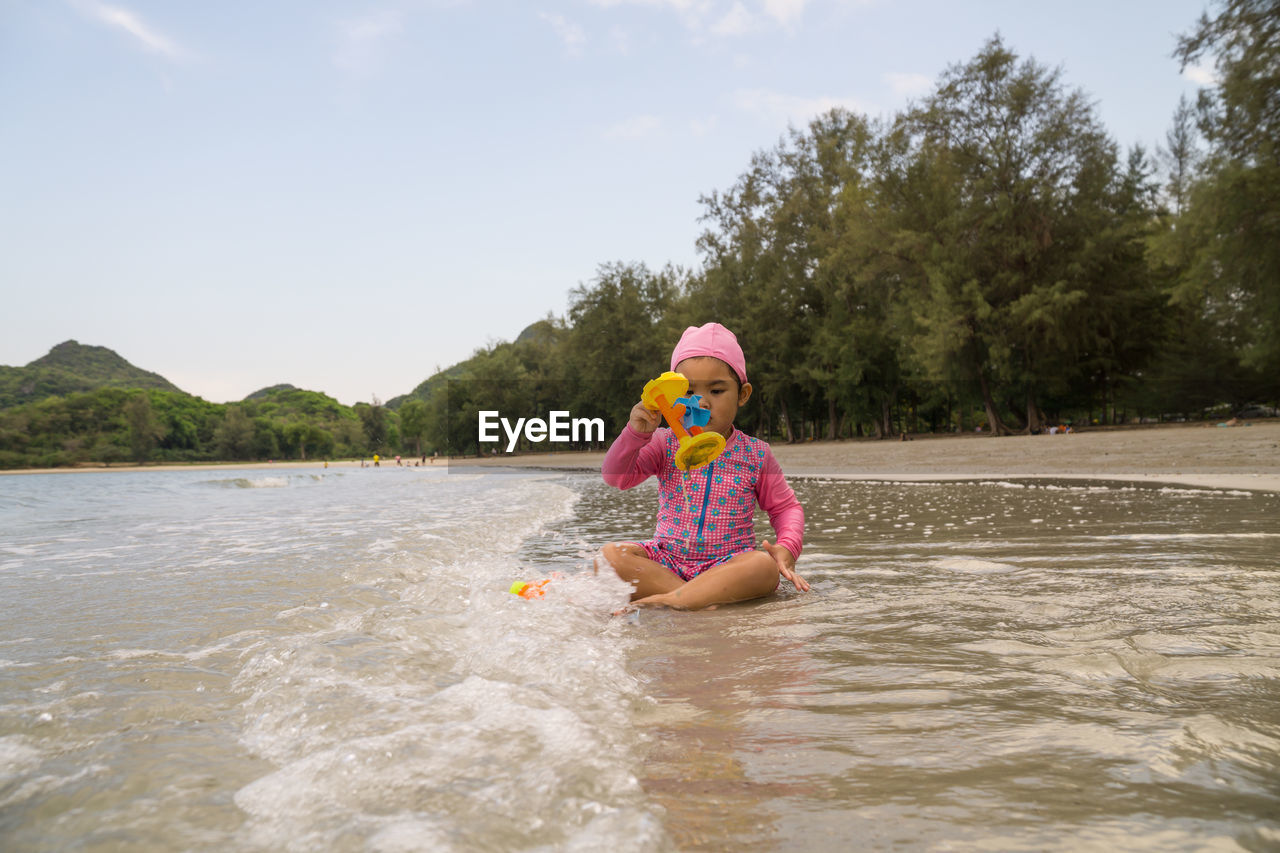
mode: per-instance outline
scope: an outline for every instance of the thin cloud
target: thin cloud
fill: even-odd
[[[900,97],[914,97],[928,93],[933,85],[933,79],[927,75],[918,73],[887,72],[882,76],[894,95]]]
[[[359,18],[338,22],[339,43],[333,59],[335,66],[355,74],[366,75],[374,71],[384,44],[401,33],[403,29],[403,17],[399,11],[391,10]]]
[[[770,23],[791,29],[799,22],[810,0],[713,0],[587,0],[592,5],[605,8],[636,6],[673,12],[679,16],[686,28],[697,34],[721,37],[735,37],[769,28]]]
[[[640,6],[675,12],[689,29],[699,29],[717,0],[588,0],[590,5],[609,9],[626,6]]]
[[[829,96],[796,96],[765,89],[740,89],[733,93],[732,102],[737,108],[774,124],[806,124],[815,117],[838,107],[857,112],[870,112],[866,105],[854,98]]]
[[[764,0],[764,10],[766,14],[784,26],[790,26],[802,16],[807,0]]]
[[[1211,87],[1216,86],[1220,82],[1216,71],[1213,67],[1205,65],[1190,65],[1183,69],[1182,76],[1186,79],[1202,87]]]
[[[627,31],[621,27],[615,26],[610,29],[610,39],[616,52],[623,56],[628,56],[631,52],[631,38]]]
[[[111,5],[95,0],[79,0],[72,5],[83,14],[129,35],[137,46],[148,52],[174,60],[185,58],[189,54],[178,43],[142,20],[138,14],[123,7]]]
[[[696,118],[690,120],[689,125],[691,134],[696,138],[702,138],[708,136],[716,129],[718,122],[718,116],[711,115],[700,119]]]
[[[735,2],[729,10],[715,23],[711,27],[711,31],[714,35],[723,36],[735,36],[742,35],[754,29],[756,21],[754,16],[739,2]]]
[[[605,139],[624,140],[634,140],[652,137],[661,131],[663,124],[660,118],[654,115],[645,114],[630,117],[615,123],[604,129],[602,135]]]
[[[392,42],[410,32],[415,22],[424,12],[466,5],[469,0],[383,0],[380,8],[357,16],[336,21],[336,45],[331,59],[335,66],[355,76],[368,77],[377,74],[388,53]]]
[[[577,55],[586,41],[586,35],[582,27],[558,14],[544,12],[540,12],[539,17],[550,25],[569,53]]]
[[[590,4],[606,8],[627,5],[638,5],[662,7],[668,7],[680,11],[687,11],[699,5],[705,5],[694,0],[589,0]]]

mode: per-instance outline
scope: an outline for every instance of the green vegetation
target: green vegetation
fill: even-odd
[[[345,406],[327,395],[283,385],[259,391],[237,404],[214,404],[176,390],[102,388],[50,397],[39,401],[0,409],[0,468],[63,466],[90,463],[295,459],[318,459],[394,453],[397,445],[395,416],[379,405]],[[71,375],[77,384],[92,383],[91,378]],[[371,432],[369,423],[378,420],[382,424]]]
[[[106,350],[68,342],[25,368],[0,368],[0,467],[73,464],[85,461],[250,459],[477,452],[477,412],[488,408],[517,417],[543,417],[554,409],[606,420],[607,439],[620,429],[644,382],[666,368],[666,357],[684,326],[716,320],[738,332],[756,391],[741,425],[757,435],[797,440],[933,430],[1035,431],[1048,422],[1118,423],[1150,418],[1220,416],[1247,403],[1280,400],[1280,108],[1280,0],[1221,0],[1176,46],[1183,63],[1213,61],[1220,84],[1177,106],[1166,142],[1153,156],[1138,148],[1123,153],[1103,128],[1087,95],[993,37],[971,61],[949,67],[928,97],[888,121],[834,109],[756,155],[733,185],[703,198],[702,266],[697,271],[610,262],[571,293],[567,313],[531,324],[514,342],[490,345],[390,402],[345,406],[322,394],[282,385],[261,390],[237,404],[215,405],[185,394]]]

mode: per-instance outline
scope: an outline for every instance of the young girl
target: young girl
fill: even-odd
[[[648,541],[611,543],[602,552],[619,577],[635,585],[632,601],[638,605],[694,609],[762,597],[777,590],[780,575],[802,592],[810,587],[793,569],[802,547],[804,512],[766,443],[734,429],[736,414],[751,396],[752,386],[747,382],[745,357],[733,333],[716,322],[687,328],[671,355],[671,369],[689,378],[689,395],[702,395],[701,406],[711,412],[707,429],[725,436],[726,450],[713,462],[697,470],[680,471],[673,462],[679,441],[670,430],[657,428],[662,416],[638,402],[631,411],[628,423],[608,451],[602,469],[605,482],[626,490],[655,475],[659,478],[659,505],[656,536]],[[774,544],[766,541],[756,550],[752,518],[757,503],[766,511],[777,536]]]

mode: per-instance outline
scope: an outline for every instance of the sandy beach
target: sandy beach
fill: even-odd
[[[1280,420],[1262,420],[1227,428],[1205,423],[1157,425],[1088,430],[1068,435],[1012,436],[997,438],[986,435],[913,435],[910,441],[868,439],[772,445],[775,455],[787,476],[893,480],[930,480],[1012,478],[1081,479],[1159,482],[1192,486],[1280,491]],[[468,458],[438,459],[433,466],[525,467],[573,470],[599,470],[604,452],[557,452],[553,453],[501,455],[483,459]],[[270,470],[317,467],[323,460],[260,463],[183,464],[144,466],[147,470]],[[135,466],[115,465],[108,468],[41,469],[1,472],[12,474],[137,470]],[[330,468],[360,467],[359,461],[329,461]],[[396,467],[394,458],[382,461],[382,467]]]
[[[796,444],[775,443],[772,450],[787,476],[824,476],[855,479],[926,480],[989,478],[993,477],[1146,481],[1205,487],[1280,491],[1280,421],[1271,420],[1230,427],[1202,423],[1099,429],[1063,435],[1013,436],[996,438],[988,435],[918,435],[907,441],[870,439]],[[548,453],[450,461],[452,465],[493,465],[573,469],[599,469],[604,453]]]

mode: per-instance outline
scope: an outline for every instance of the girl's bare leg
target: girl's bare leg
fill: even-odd
[[[633,543],[611,543],[603,547],[603,555],[618,576],[633,585],[635,589],[631,596],[632,601],[646,597],[673,591],[684,585],[684,581],[668,568],[648,558],[643,548]]]
[[[633,597],[633,602],[641,606],[666,606],[678,609],[695,610],[721,604],[744,601],[762,597],[773,593],[779,583],[779,572],[775,560],[762,550],[737,555],[726,562],[701,573],[686,583],[682,582],[676,587],[646,596]]]

